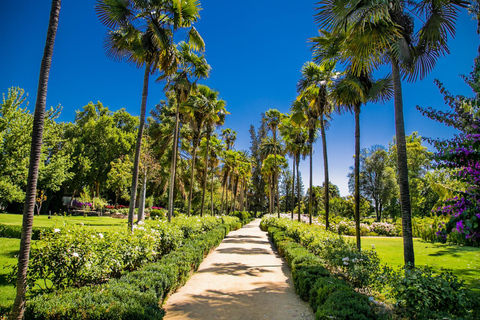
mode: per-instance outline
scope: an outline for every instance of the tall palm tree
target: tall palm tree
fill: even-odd
[[[196,84],[199,79],[207,78],[211,68],[203,55],[197,55],[188,44],[184,42],[180,42],[177,49],[179,61],[177,69],[175,73],[171,75],[165,74],[158,78],[157,81],[167,79],[167,84],[165,88],[174,92],[175,102],[176,102],[175,123],[173,138],[173,148],[170,172],[169,197],[168,200],[168,220],[171,221],[174,208],[174,201],[175,181],[177,166],[178,149],[179,139],[180,106],[187,101],[192,92],[196,90]]]
[[[236,132],[229,128],[225,128],[227,129],[222,129],[222,133],[221,135],[226,145],[226,150],[230,150],[233,146],[236,139]],[[222,182],[222,192],[221,209],[221,213],[223,213],[224,205],[224,194],[226,194],[227,200],[228,203],[228,180],[229,170],[231,170],[227,167],[224,167],[223,173],[224,171]]]
[[[273,132],[274,148],[274,163],[275,167],[274,168],[275,174],[274,180],[277,181],[278,179],[278,171],[276,167],[276,159],[277,152],[276,145],[277,139],[276,135],[277,133],[277,129],[283,118],[286,116],[277,109],[269,109],[265,114],[264,120],[267,124],[269,129]],[[278,185],[274,186],[273,193],[273,199],[275,199],[275,192],[278,196]],[[277,212],[279,218],[280,214],[278,206],[280,204],[277,197],[277,206],[276,208]]]
[[[385,102],[391,98],[393,94],[393,90],[390,76],[388,76],[382,79],[376,80],[368,73],[364,72],[357,76],[351,70],[347,70],[345,76],[339,81],[335,85],[332,91],[331,96],[340,113],[344,111],[354,112],[355,118],[355,162],[354,166],[355,186],[354,198],[355,198],[355,214],[356,231],[357,249],[361,251],[360,226],[360,143],[360,116],[361,106],[369,102]]]
[[[401,83],[401,75],[411,81],[424,78],[434,67],[438,58],[449,53],[447,38],[455,35],[455,22],[460,8],[467,6],[467,2],[460,0],[433,2],[429,0],[414,1],[392,0],[371,0],[354,2],[343,0],[320,0],[318,4],[318,11],[316,18],[320,28],[339,36],[338,41],[343,47],[342,59],[350,62],[354,71],[358,76],[363,71],[369,72],[380,64],[387,61],[391,64],[394,93],[395,123],[397,148],[397,155],[404,249],[404,264],[414,266],[415,261],[414,256],[412,232],[410,195],[409,191],[408,172]],[[421,23],[420,29],[413,26],[416,21]]]
[[[295,205],[295,174],[299,180],[299,165],[302,155],[304,158],[307,153],[308,155],[308,148],[306,148],[308,139],[308,131],[306,127],[301,126],[297,126],[292,119],[292,115],[291,115],[282,121],[282,124],[279,128],[282,138],[285,142],[286,147],[286,151],[289,155],[293,157],[293,171],[292,194],[292,212],[291,217],[293,220]],[[300,202],[300,185],[297,181],[297,197]],[[298,207],[298,221],[301,221],[300,204]],[[293,103],[299,103],[298,101]]]
[[[133,218],[136,200],[140,154],[144,127],[149,77],[151,73],[160,68],[164,74],[170,74],[176,70],[178,59],[173,42],[174,33],[180,28],[188,28],[187,36],[192,47],[199,49],[204,49],[204,43],[198,32],[192,25],[199,17],[199,3],[195,0],[184,0],[181,6],[165,1],[119,0],[97,0],[95,9],[100,20],[109,30],[107,36],[106,44],[107,54],[115,60],[124,61],[132,63],[138,67],[145,66],[143,85],[140,120],[134,162],[128,220],[129,228],[133,233]]]
[[[335,69],[336,63],[332,60],[325,60],[319,65],[313,62],[309,62],[305,63],[301,70],[302,76],[298,83],[297,88],[299,92],[298,100],[304,99],[309,103],[307,109],[301,108],[295,111],[294,122],[304,122],[309,129],[310,163],[310,190],[313,190],[312,179],[312,164],[313,142],[317,127],[317,122],[320,127],[322,141],[324,162],[325,184],[325,206],[326,228],[329,229],[329,195],[328,191],[329,187],[328,162],[326,140],[325,127],[327,118],[332,111],[332,105],[329,100],[328,95],[328,87],[331,86],[332,82],[337,76]],[[312,204],[309,200],[309,222],[312,223]],[[304,103],[297,105],[300,107],[308,105]],[[308,198],[312,200],[312,195]]]
[[[31,238],[33,223],[38,174],[41,152],[46,104],[46,99],[49,75],[58,23],[61,5],[61,0],[52,0],[52,4],[50,14],[45,47],[41,63],[34,116],[32,134],[32,141],[30,151],[30,158],[23,216],[20,249],[18,260],[16,287],[16,296],[9,319],[22,319],[25,308],[26,282],[31,242]]]
[[[190,184],[190,188],[187,209],[187,213],[190,214],[192,196],[193,192],[195,164],[196,162],[196,155],[202,134],[206,134],[207,138],[207,151],[205,154],[208,158],[208,146],[213,126],[223,124],[226,114],[225,105],[225,101],[218,99],[218,92],[204,85],[198,85],[196,91],[183,106],[182,113],[186,114],[188,119],[189,124],[192,131],[192,162]],[[201,216],[203,214],[204,194],[203,195]],[[206,179],[205,177],[203,192],[205,192],[206,183]],[[209,160],[205,159],[205,163]],[[206,170],[204,172],[206,176]]]

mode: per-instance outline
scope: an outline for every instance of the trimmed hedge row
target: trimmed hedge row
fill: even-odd
[[[21,239],[21,234],[22,226],[14,225],[12,225],[0,224],[0,237],[7,238],[14,238]],[[40,240],[42,234],[43,234],[48,231],[52,231],[52,228],[33,227],[32,230],[32,240]]]
[[[341,319],[360,320],[379,319],[366,296],[356,292],[347,282],[339,278],[334,277],[324,266],[324,262],[316,255],[308,251],[305,247],[298,243],[292,238],[288,237],[281,229],[274,227],[268,227],[268,233],[272,238],[280,254],[284,256],[292,271],[292,276],[296,291],[301,299],[308,302],[315,313],[315,319]]]
[[[214,247],[220,243],[228,232],[240,228],[242,223],[232,221],[227,224],[220,225],[210,231],[185,241],[183,246],[165,255],[162,259],[155,263],[149,264],[137,270],[125,274],[119,279],[114,279],[103,285],[92,286],[73,289],[38,296],[27,302],[25,314],[25,319],[163,319],[164,313],[161,304],[170,292],[173,292],[187,281],[192,270],[196,270],[206,254]]]

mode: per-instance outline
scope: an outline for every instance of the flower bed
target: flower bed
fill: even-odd
[[[111,280],[106,284],[84,287],[76,289],[72,288],[62,291],[38,296],[27,302],[25,314],[25,319],[163,319],[164,312],[159,305],[167,297],[168,293],[173,292],[185,283],[190,274],[191,270],[196,270],[206,254],[214,247],[218,245],[229,231],[240,227],[241,223],[235,218],[226,217],[221,220],[225,223],[216,226],[211,230],[196,237],[185,240],[184,245],[163,256],[159,261],[142,266],[139,270],[128,272],[118,279]]]
[[[437,273],[428,268],[403,268],[395,271],[385,266],[381,270],[379,260],[374,251],[358,252],[353,244],[348,242],[343,238],[316,225],[309,225],[285,219],[279,219],[273,216],[265,216],[261,223],[263,230],[268,229],[278,247],[280,253],[284,254],[288,263],[292,265],[292,273],[297,291],[303,299],[310,302],[316,312],[316,319],[375,319],[375,315],[366,316],[369,311],[364,307],[369,305],[373,311],[389,310],[388,318],[395,319],[480,319],[480,300],[477,294],[470,291],[452,274],[445,271]],[[303,259],[314,265],[301,274],[296,271],[295,256],[301,254],[308,257]],[[353,287],[358,292],[369,293],[386,302],[376,302],[374,297],[359,298],[351,292]],[[368,299],[375,303],[364,304],[361,299]],[[326,272],[333,276],[336,280],[327,279]],[[350,310],[357,310],[359,315],[354,315]],[[333,313],[344,309],[345,313]],[[332,299],[327,303],[325,298]],[[327,312],[317,310],[333,310]]]
[[[29,288],[44,292],[71,287],[78,287],[103,283],[110,279],[119,277],[122,272],[135,270],[147,263],[158,261],[162,256],[179,247],[186,241],[211,230],[222,223],[233,223],[238,219],[229,217],[222,218],[208,217],[200,218],[179,216],[170,223],[166,221],[148,221],[144,224],[134,226],[134,232],[130,233],[126,230],[98,233],[88,227],[77,226],[71,229],[55,229],[51,232],[47,232],[41,241],[37,242],[31,252],[28,275],[28,282]],[[16,269],[11,276],[15,277]]]

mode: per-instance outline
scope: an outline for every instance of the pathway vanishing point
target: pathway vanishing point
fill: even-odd
[[[170,297],[164,305],[166,312],[165,320],[186,320],[190,319],[203,320],[218,319],[241,320],[260,320],[264,319],[283,320],[313,320],[314,316],[307,303],[302,301],[296,294],[288,265],[274,250],[266,232],[261,231],[259,227],[260,219],[257,219],[238,230],[230,232],[220,245],[206,257],[195,274],[188,280],[186,284]]]

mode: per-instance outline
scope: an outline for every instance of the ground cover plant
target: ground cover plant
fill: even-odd
[[[293,260],[286,251],[291,250],[292,245],[288,245],[287,241],[294,241],[319,258],[323,267],[332,275],[348,283],[347,287],[343,284],[333,284],[332,280],[327,281],[331,285],[338,288],[328,294],[310,291],[309,298],[312,306],[311,295],[321,296],[328,295],[330,299],[335,300],[327,309],[339,304],[347,310],[351,308],[358,310],[363,309],[355,307],[359,302],[349,293],[331,293],[336,290],[348,292],[351,288],[368,295],[375,304],[370,306],[370,310],[392,310],[383,316],[395,319],[402,319],[406,317],[413,319],[449,319],[453,318],[472,319],[477,319],[479,315],[478,294],[470,289],[453,273],[446,271],[439,271],[426,267],[392,269],[389,265],[381,267],[377,252],[373,250],[356,251],[354,243],[314,225],[310,225],[285,219],[279,219],[273,216],[267,216],[262,219],[261,225],[263,229],[268,229],[281,253],[285,255],[288,261]],[[352,313],[336,314],[319,312],[319,308],[316,313],[316,319],[327,319],[335,316],[341,319],[375,319],[373,316],[366,317]],[[313,279],[307,287],[311,290],[316,286],[323,288],[322,280],[317,284]],[[299,283],[297,290],[304,290],[305,284]],[[319,298],[320,303],[326,303],[324,299]],[[295,251],[302,250],[297,245]],[[402,250],[396,250],[397,255]],[[304,300],[307,295],[303,294]],[[393,240],[388,238],[382,238],[388,240]]]
[[[20,244],[20,239],[16,239],[0,238],[0,314],[7,312],[10,308],[13,302],[15,295],[15,289],[13,285],[8,282],[8,276],[11,271],[11,267],[17,263],[17,257]]]

